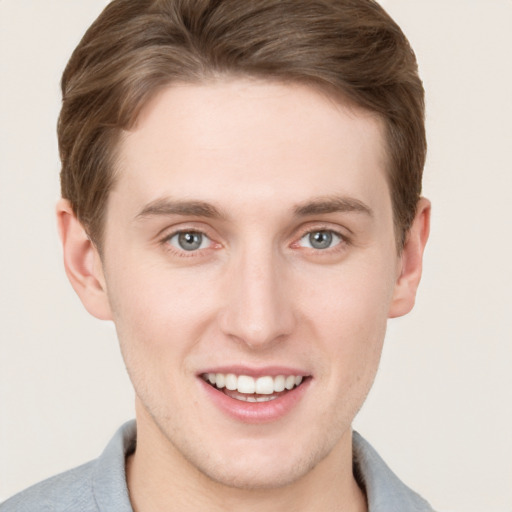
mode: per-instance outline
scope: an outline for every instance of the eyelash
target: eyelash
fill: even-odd
[[[216,242],[203,230],[195,228],[193,229],[181,229],[168,234],[162,238],[161,243],[165,248],[168,251],[179,257],[198,257],[204,255],[204,251],[208,251],[214,249],[222,247],[221,243]],[[351,244],[349,237],[337,231],[325,226],[317,226],[302,233],[289,247],[313,251],[317,254],[323,254],[327,255],[341,251]],[[209,247],[201,248],[189,251],[175,247],[169,242],[175,237],[186,233],[191,234],[197,234],[207,238],[210,242]],[[306,247],[299,245],[304,238],[309,236],[314,233],[328,233],[340,239],[334,246],[323,249],[317,249],[313,247]],[[216,245],[218,247],[211,247]]]
[[[297,241],[292,243],[290,246],[304,249],[313,251],[317,254],[323,254],[327,255],[341,251],[351,244],[350,239],[345,235],[336,230],[333,229],[326,226],[316,226],[316,227],[309,229],[302,234]],[[340,240],[332,246],[324,249],[317,249],[313,247],[307,247],[299,246],[299,243],[305,238],[315,233],[328,233],[336,237]]]
[[[210,236],[202,230],[195,228],[193,229],[182,229],[178,230],[166,235],[161,241],[161,243],[167,251],[168,251],[179,257],[197,257],[202,255],[206,251],[212,249],[211,245],[216,244]],[[180,249],[174,246],[169,242],[175,237],[177,237],[182,234],[197,234],[208,239],[210,242],[210,246],[205,248],[199,248],[195,250],[188,251],[184,249]],[[217,243],[218,247],[221,245]]]

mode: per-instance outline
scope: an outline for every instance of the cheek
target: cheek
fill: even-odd
[[[341,337],[348,330],[357,337],[375,326],[380,331],[379,319],[387,319],[387,314],[393,293],[394,285],[392,277],[391,266],[381,262],[371,262],[355,262],[323,274],[310,272],[303,272],[300,288],[302,292],[302,309],[306,311],[311,318],[318,318],[319,324],[339,333]]]
[[[176,272],[163,265],[145,264],[138,257],[136,265],[126,265],[122,270],[114,269],[107,276],[107,282],[114,320],[123,352],[134,364],[157,363],[165,366],[175,360],[184,359],[184,355],[192,349],[211,316],[211,290],[202,286],[203,279],[190,273],[180,271]]]
[[[168,269],[145,267],[139,265],[136,272],[132,272],[130,280],[118,275],[112,275],[109,292],[113,306],[114,320],[122,354],[129,375],[138,396],[156,415],[164,417],[168,415],[167,403],[158,398],[173,396],[172,403],[179,404],[182,396],[189,396],[194,389],[186,387],[195,384],[189,378],[188,356],[194,351],[205,330],[211,316],[211,310],[207,294],[202,293],[194,286],[195,280],[188,278],[170,277]],[[179,393],[173,394],[176,389]]]
[[[314,338],[321,344],[322,353],[329,355],[330,361],[336,361],[336,364],[329,365],[325,368],[336,379],[346,379],[352,381],[360,379],[372,379],[379,363],[387,322],[387,314],[393,291],[392,275],[382,263],[375,263],[366,265],[351,265],[330,274],[321,280],[316,276],[312,276],[301,287],[309,292],[303,295],[303,309]]]

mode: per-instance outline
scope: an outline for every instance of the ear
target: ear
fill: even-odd
[[[400,264],[399,271],[389,312],[389,318],[402,316],[410,312],[414,305],[417,289],[420,281],[422,270],[423,253],[429,236],[431,205],[427,199],[421,198],[418,203],[415,217],[407,236],[405,244],[400,257]]]
[[[65,270],[71,284],[89,313],[102,320],[111,320],[112,316],[103,271],[101,259],[97,249],[76,217],[68,200],[62,199],[57,204],[56,208],[58,229],[62,244]]]

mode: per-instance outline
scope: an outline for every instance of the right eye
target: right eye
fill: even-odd
[[[167,239],[167,242],[175,248],[187,252],[191,252],[210,247],[212,242],[205,234],[197,231],[183,231],[174,234]]]
[[[301,238],[300,242],[302,246],[318,250],[324,250],[332,248],[341,243],[342,239],[340,235],[331,230],[327,230],[321,229],[322,230],[317,230],[307,233]]]

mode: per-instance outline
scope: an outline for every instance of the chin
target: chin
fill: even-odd
[[[315,467],[320,466],[327,457],[335,451],[336,441],[334,437],[324,436],[323,439],[293,439],[293,442],[281,439],[274,439],[269,442],[261,441],[247,441],[233,444],[226,450],[226,444],[216,447],[203,447],[202,453],[194,449],[190,450],[183,446],[182,455],[201,473],[209,480],[226,487],[243,490],[262,491],[283,488],[299,481],[307,475],[311,474]],[[303,448],[300,453],[297,449],[298,445]],[[209,453],[208,457],[204,457],[204,453]]]
[[[225,466],[219,466],[198,468],[207,478],[221,485],[235,489],[256,491],[261,490],[269,490],[281,488],[288,486],[299,480],[309,473],[316,463],[311,461],[274,460],[264,464],[256,464],[249,461],[245,462],[241,461],[237,465],[229,464],[229,468]]]

